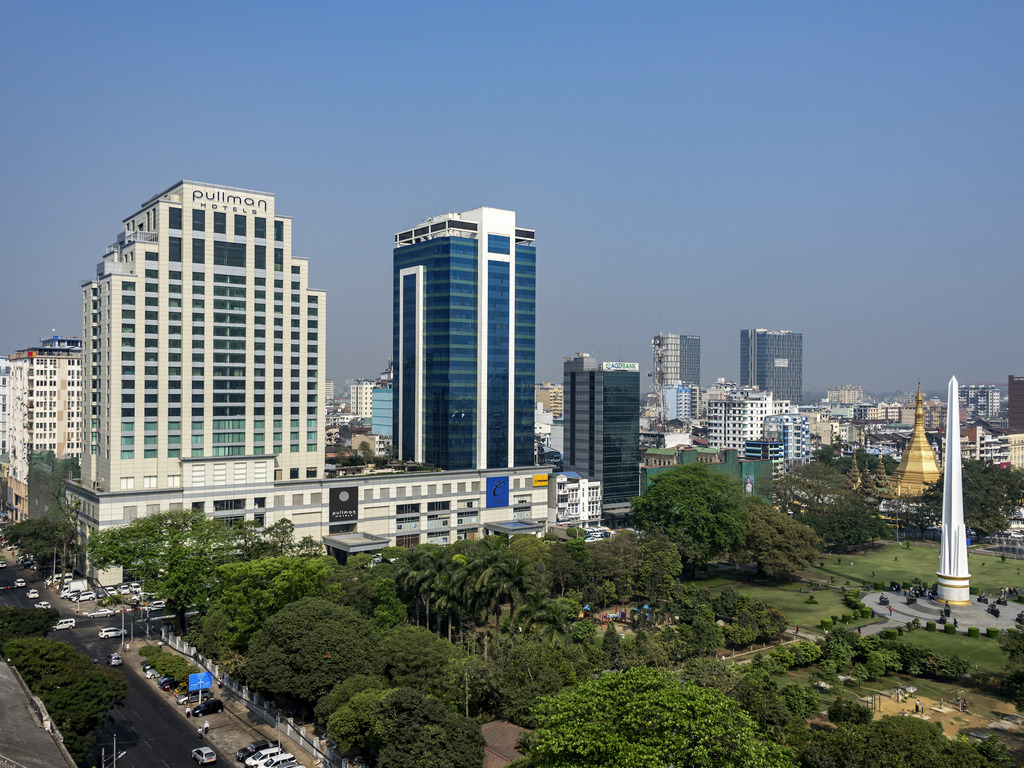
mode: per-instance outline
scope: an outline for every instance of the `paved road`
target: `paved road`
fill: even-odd
[[[99,745],[106,747],[107,768],[112,768],[113,741],[116,734],[118,753],[125,752],[116,762],[117,768],[188,768],[197,765],[191,758],[191,750],[200,744],[191,720],[186,720],[170,695],[157,689],[153,681],[145,679],[139,670],[121,667],[129,691],[124,705],[112,713],[113,721],[99,738]],[[119,639],[98,639],[98,629],[108,626],[120,626],[122,617],[88,618],[74,612],[74,604],[59,598],[54,591],[43,587],[42,578],[14,563],[11,553],[6,553],[9,566],[0,570],[0,586],[11,586],[16,578],[24,578],[28,583],[27,587],[0,591],[0,602],[9,605],[30,606],[39,600],[25,597],[27,590],[34,587],[40,591],[40,599],[46,600],[65,617],[75,617],[77,625],[74,629],[50,633],[47,637],[68,642],[78,650],[100,661],[120,648]],[[219,762],[235,764],[234,755],[219,754]],[[136,631],[144,634],[145,627],[136,624]],[[82,608],[83,613],[93,609],[94,603]]]

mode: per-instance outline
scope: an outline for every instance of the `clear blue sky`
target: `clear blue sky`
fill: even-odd
[[[391,252],[394,234],[432,215],[487,205],[518,210],[520,224],[538,230],[538,379],[560,379],[562,357],[581,351],[651,367],[650,339],[658,330],[703,336],[703,378],[737,377],[739,329],[758,326],[803,331],[805,389],[850,382],[874,389],[942,388],[953,373],[963,382],[1004,382],[1007,373],[1024,374],[1021,338],[1024,81],[1024,4],[946,2],[792,3],[198,3],[8,3],[3,24],[0,219],[3,234],[0,351],[11,352],[50,332],[80,333],[79,281],[88,279],[123,218],[154,193],[183,178],[275,192],[279,210],[294,217],[294,252],[310,259],[310,284],[329,291],[328,375],[339,380],[379,373],[391,350]]]

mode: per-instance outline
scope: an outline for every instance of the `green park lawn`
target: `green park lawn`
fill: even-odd
[[[923,629],[902,635],[899,639],[904,642],[912,643],[926,648],[944,656],[951,656],[955,655],[968,660],[971,674],[1003,674],[1007,656],[1001,648],[998,641],[984,636],[984,627],[980,627],[982,631],[980,638],[970,638],[964,634],[948,635],[941,631],[931,632]]]
[[[939,558],[939,546],[934,543],[912,542],[910,548],[890,543],[878,548],[858,553],[842,555],[821,555],[817,565],[804,571],[800,574],[816,581],[828,582],[831,578],[834,585],[844,585],[848,581],[855,586],[867,582],[881,581],[887,584],[891,581],[910,582],[916,577],[928,585],[935,581]],[[1011,560],[1003,562],[997,557],[975,554],[969,550],[968,558],[972,586],[998,593],[1001,587],[1013,586],[1024,589],[1024,562]]]

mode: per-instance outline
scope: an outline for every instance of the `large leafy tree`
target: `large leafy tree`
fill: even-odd
[[[170,511],[139,518],[126,525],[97,532],[89,539],[88,550],[92,563],[100,569],[117,565],[142,581],[145,589],[163,596],[176,612],[179,629],[183,627],[185,610],[194,606],[205,610],[214,592],[216,567],[229,559],[235,551],[230,529],[222,522],[208,517],[200,510],[191,509],[182,511]]]
[[[746,543],[742,554],[757,562],[758,574],[776,577],[783,576],[810,565],[817,555],[820,542],[813,529],[776,510],[761,499],[749,498],[746,502],[750,515]]]
[[[0,654],[6,642],[15,638],[30,637],[45,637],[59,618],[59,612],[55,609],[45,609],[27,608],[12,606],[0,606]]]
[[[252,688],[285,702],[289,700],[311,710],[319,698],[326,693],[338,682],[353,674],[377,674],[380,664],[377,638],[372,623],[347,606],[340,606],[323,599],[309,597],[290,604],[269,618],[250,641],[244,669],[246,681]]]
[[[377,752],[377,765],[381,768],[478,768],[484,760],[484,742],[479,724],[469,718],[449,712],[438,698],[407,688],[398,688],[383,694],[376,704],[370,742]]]
[[[91,756],[96,740],[97,730],[104,725],[107,711],[113,706],[119,706],[125,702],[127,687],[122,674],[111,669],[94,665],[88,657],[79,653],[66,643],[34,637],[9,640],[4,646],[4,655],[19,672],[32,692],[41,699],[64,738],[64,745],[75,759],[81,763]]]
[[[974,460],[964,460],[962,466],[964,516],[966,525],[976,531],[982,536],[1006,530],[1010,517],[1024,501],[1024,470],[1001,467],[990,462]],[[936,519],[942,515],[944,474],[935,482],[926,487],[921,498],[922,503]]]
[[[722,474],[712,472],[705,464],[689,464],[658,475],[651,486],[640,496],[632,500],[634,524],[643,531],[661,528],[675,540],[687,565],[695,570],[708,564],[716,557],[727,551],[738,549],[745,541],[748,519],[748,513],[743,503],[744,493],[739,482]]]
[[[679,683],[675,678],[647,668],[635,668],[626,672],[607,674],[545,700],[540,707],[533,757],[540,768],[574,768],[585,765],[594,768],[693,766],[782,768],[795,765],[789,751],[765,739],[739,705],[717,691]]]
[[[305,597],[329,597],[337,591],[331,588],[338,579],[338,565],[330,558],[287,557],[281,556],[242,562],[225,563],[217,568],[216,576],[219,583],[219,592],[215,605],[224,612],[226,619],[225,640],[234,651],[243,652],[252,636],[269,617],[289,604]]]

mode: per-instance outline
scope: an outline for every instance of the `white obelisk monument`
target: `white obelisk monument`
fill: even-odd
[[[947,398],[948,406],[947,415],[940,559],[940,568],[937,572],[939,601],[955,605],[970,604],[969,578],[965,527],[963,512],[961,450],[960,445],[959,397],[958,381],[955,376],[949,381]]]

